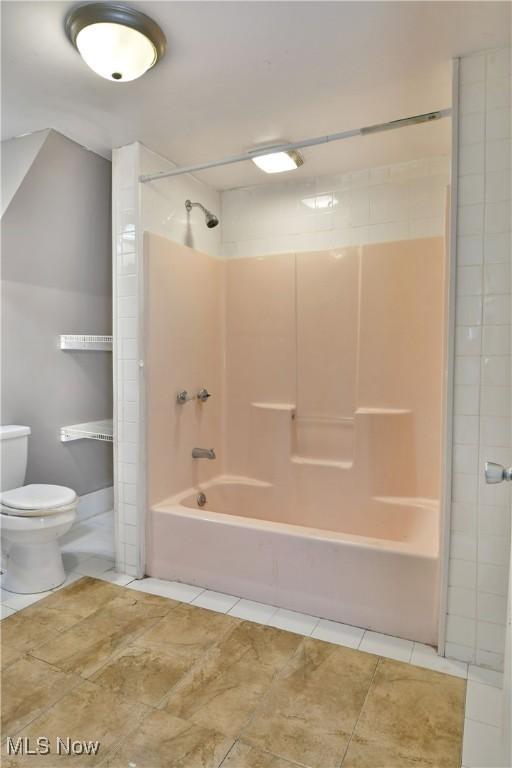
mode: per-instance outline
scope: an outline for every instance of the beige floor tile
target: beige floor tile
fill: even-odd
[[[353,737],[350,743],[345,759],[342,763],[343,768],[432,768],[432,763],[416,758],[412,763],[410,758],[403,755],[399,755],[394,749],[389,750],[388,748],[378,743],[372,743],[362,740],[357,737]]]
[[[54,751],[56,737],[101,741],[97,756],[29,756],[13,758],[4,757],[4,768],[46,767],[57,768],[62,762],[106,768],[126,768],[131,762],[139,768],[221,768],[341,768],[375,768],[451,768],[460,765],[465,689],[464,680],[269,627],[90,578],[85,578],[2,621],[3,736],[49,736]]]
[[[137,728],[137,732],[129,738],[118,751],[101,764],[103,768],[124,768],[134,764],[139,768],[217,768],[232,745],[232,739],[212,729],[181,720],[161,711],[152,711]]]
[[[129,593],[138,596],[133,599],[117,598],[81,622],[44,645],[38,647],[31,652],[34,656],[66,671],[78,673],[84,677],[89,677],[102,667],[117,651],[128,645],[142,632],[152,626],[173,610],[172,602],[162,599],[162,603],[140,599],[137,593]]]
[[[63,672],[43,662],[28,656],[24,656],[2,672],[2,703],[1,730],[2,738],[13,736],[21,729],[54,703],[80,682],[80,678]]]
[[[275,682],[270,693],[246,730],[242,734],[244,741],[286,759],[315,768],[338,768],[366,696],[378,661],[377,657],[344,647],[305,638],[298,652]]]
[[[25,616],[26,609],[4,619],[1,623],[1,667],[4,669],[15,662],[32,649],[45,643],[57,634],[54,628],[31,618]]]
[[[106,605],[111,601],[124,595],[124,590],[109,583],[88,577],[84,577],[23,610],[23,615],[29,618],[48,625],[58,632],[69,628]]]
[[[222,764],[222,768],[293,768],[296,764],[280,758],[239,741],[232,748],[228,756]]]
[[[148,708],[129,701],[85,680],[52,707],[33,721],[19,733],[19,737],[27,737],[33,747],[37,737],[44,736],[48,737],[52,752],[45,756],[30,756],[6,758],[6,744],[2,749],[2,768],[24,768],[29,765],[35,768],[54,768],[64,763],[73,766],[97,766],[130,735],[136,732],[141,718],[148,713]],[[68,737],[74,740],[100,741],[99,750],[96,755],[58,755],[56,747],[59,736],[62,740]]]
[[[293,633],[267,626],[260,625],[247,621],[243,621],[230,632],[220,643],[222,653],[227,659],[240,660],[252,664],[258,668],[275,672],[283,666],[297,649],[303,638]]]
[[[393,766],[430,765],[439,768],[458,768],[461,763],[461,754],[465,692],[466,685],[464,680],[437,672],[386,659],[381,659],[352,740],[343,763],[343,768],[382,768],[382,754]]]
[[[166,694],[171,690],[190,667],[192,662],[178,655],[171,655],[159,650],[147,648],[142,645],[133,645],[124,649],[96,673],[91,679],[100,685],[125,696],[150,706],[157,706]]]
[[[209,727],[212,727],[235,738],[247,723],[264,695],[268,690],[273,678],[273,672],[253,664],[227,658],[220,647],[216,647],[202,660],[196,663],[192,670],[170,694],[163,707],[169,714]]]
[[[155,626],[140,636],[139,641],[145,647],[150,647],[179,655],[190,660],[194,660],[200,657],[227,633],[239,624],[241,620],[189,605],[181,604]]]

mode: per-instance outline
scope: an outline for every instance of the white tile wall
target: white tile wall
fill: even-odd
[[[222,254],[227,257],[251,257],[280,252],[312,250],[371,242],[380,242],[430,236],[444,236],[446,192],[450,174],[450,159],[443,156],[369,169],[354,173],[325,177],[297,182],[292,179],[253,187],[227,191],[222,194]],[[476,190],[467,189],[474,197]]]
[[[151,231],[217,256],[220,248],[220,228],[211,230],[206,227],[200,211],[193,211],[189,220],[184,203],[187,198],[198,200],[215,212],[220,211],[220,195],[191,176],[161,180],[143,185],[138,182],[139,175],[173,168],[173,164],[138,143],[114,150],[113,157],[113,230],[114,320],[114,424],[116,436],[114,454],[116,541],[116,567],[122,572],[139,577],[144,575],[144,525],[146,492],[145,483],[144,409],[144,356],[142,320],[143,281],[142,238],[144,231]]]
[[[510,375],[511,367],[510,324],[511,320],[510,235],[511,230],[510,99],[510,48],[468,56],[461,61],[457,275],[454,415],[454,469],[452,489],[452,530],[450,555],[446,654],[456,658],[499,669],[503,662],[507,577],[510,552],[510,490],[505,486],[485,486],[483,474],[484,461],[491,460],[508,465],[512,464]]]
[[[133,544],[136,529],[137,491],[139,484],[139,413],[138,386],[138,359],[138,262],[139,198],[138,194],[139,148],[134,144],[113,151],[113,228],[114,339],[113,352],[114,382],[114,422],[115,548],[117,569],[133,576],[138,575],[138,560]]]

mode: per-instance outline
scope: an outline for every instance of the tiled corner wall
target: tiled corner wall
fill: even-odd
[[[139,146],[134,144],[113,151],[113,286],[114,292],[113,315],[114,423],[114,468],[115,552],[117,569],[133,576],[140,575],[139,561],[138,496],[141,484],[138,469],[141,465],[139,374],[138,366],[139,352],[138,314],[139,310],[138,294],[139,288],[138,270],[139,192],[138,188]]]
[[[220,247],[220,228],[211,230],[206,227],[200,211],[194,211],[189,218],[184,205],[186,199],[198,200],[216,213],[220,210],[220,195],[191,176],[165,179],[143,185],[139,183],[139,175],[173,169],[173,164],[137,143],[113,151],[113,235],[114,337],[113,361],[114,369],[114,469],[116,535],[116,569],[138,578],[144,575],[144,520],[146,504],[145,459],[144,369],[145,353],[143,342],[143,231],[148,230],[214,255],[218,254]]]
[[[394,241],[445,235],[446,186],[450,183],[450,157],[440,156],[366,169],[355,172],[302,180],[288,180],[228,191],[222,194],[222,252],[225,257],[255,257],[276,253],[316,251],[345,246]]]
[[[511,429],[511,127],[510,119],[511,53],[509,48],[476,54],[462,59],[460,64],[458,200],[453,474],[446,655],[498,669],[503,666],[510,537],[510,490],[506,484],[486,486],[483,473],[484,461],[490,460],[510,466],[512,462]]]

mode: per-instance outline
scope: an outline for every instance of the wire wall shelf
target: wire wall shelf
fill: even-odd
[[[97,440],[105,442],[113,442],[113,419],[107,419],[66,426],[61,428],[60,433],[60,438],[61,442],[68,442],[83,439],[88,439]]]
[[[76,335],[60,335],[60,349],[65,350],[94,351],[112,351],[112,345],[113,339],[112,335],[97,335],[80,334]]]

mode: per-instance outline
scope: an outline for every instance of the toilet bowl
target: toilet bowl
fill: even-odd
[[[74,491],[63,486],[45,485],[38,484],[20,487],[0,494],[0,522],[3,543],[8,554],[7,566],[2,578],[2,588],[15,593],[34,593],[46,591],[60,585],[66,579],[58,539],[70,529],[76,518],[76,511],[78,499]]]
[[[76,518],[78,498],[74,490],[60,485],[38,484],[22,485],[26,471],[29,428],[24,426],[0,426],[1,471],[0,522],[2,549],[7,562],[2,578],[2,589],[21,594],[43,592],[59,586],[66,579],[58,539],[70,529]]]

